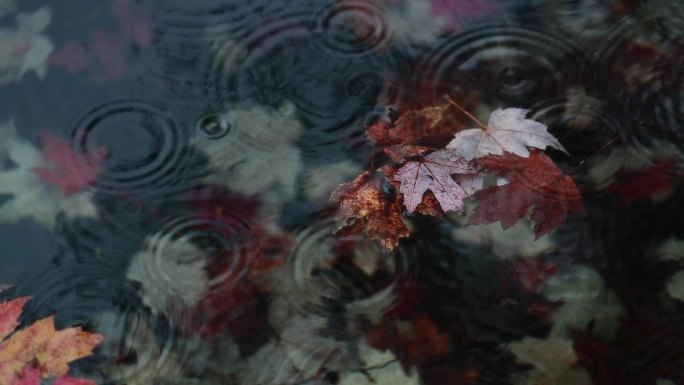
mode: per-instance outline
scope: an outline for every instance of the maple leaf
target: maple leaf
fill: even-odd
[[[463,200],[475,191],[482,187],[482,179],[477,172],[468,162],[456,155],[454,151],[448,150],[440,150],[425,156],[422,160],[409,162],[400,168],[394,178],[401,183],[399,191],[404,195],[404,206],[412,213],[423,200],[423,196],[427,190],[431,190],[445,212],[450,210],[457,211],[463,211]],[[462,185],[456,182],[451,175],[458,174],[462,176]]]
[[[201,136],[194,142],[194,146],[207,157],[209,172],[203,180],[210,184],[225,185],[229,190],[249,195],[260,194],[262,212],[280,212],[280,206],[286,201],[295,197],[298,188],[297,179],[302,169],[302,157],[299,149],[295,142],[304,128],[296,113],[296,105],[285,100],[276,110],[264,105],[239,105],[217,115],[216,123],[225,131],[221,137]]]
[[[567,152],[556,138],[547,132],[547,128],[544,124],[525,118],[529,110],[516,108],[498,109],[491,114],[488,124],[486,126],[450,98],[450,102],[478,123],[480,127],[465,130],[458,132],[446,148],[455,150],[457,155],[465,159],[470,160],[492,154],[501,156],[505,151],[525,158],[529,156],[528,146],[543,149],[549,146]]]
[[[35,169],[47,169],[51,166],[31,143],[9,133],[14,131],[14,125],[12,119],[8,123],[0,124],[0,137],[4,131],[10,137],[0,143],[6,147],[1,150],[6,151],[7,157],[17,167],[6,170],[0,170],[0,194],[13,195],[11,199],[0,206],[0,222],[13,222],[25,218],[32,218],[52,230],[58,215],[63,213],[68,218],[96,218],[98,214],[97,209],[92,201],[93,191],[84,191],[68,196],[64,196],[49,184],[42,181],[36,173]]]
[[[340,228],[352,226],[363,226],[371,238],[379,240],[387,249],[392,249],[397,246],[400,238],[409,237],[410,231],[401,218],[401,204],[397,202],[392,202],[384,196],[378,178],[372,178],[369,172],[364,172],[358,176],[352,182],[340,185],[331,195],[331,200],[340,202],[340,207],[337,218],[345,222]]]
[[[397,355],[401,362],[403,367],[407,369],[418,363],[448,354],[451,348],[451,339],[449,334],[442,332],[436,324],[425,314],[419,314],[411,321],[401,321],[380,324],[367,332],[366,338],[370,346],[380,350],[392,349]]]
[[[47,60],[54,47],[51,41],[44,33],[51,21],[52,13],[48,6],[44,6],[31,13],[20,13],[15,16],[17,28],[0,28],[0,85],[18,81],[29,71],[35,72],[40,79],[44,78],[47,72]]]
[[[470,219],[469,224],[486,224],[499,221],[505,230],[522,218],[532,209],[531,219],[535,222],[534,227],[536,239],[564,224],[568,212],[583,213],[582,197],[573,180],[556,167],[552,160],[539,151],[535,151],[527,158],[508,153],[501,155],[492,155],[478,160],[477,165],[507,179],[510,183],[476,192],[474,197],[481,202]]]
[[[394,122],[396,111],[388,109],[386,116],[366,127],[366,135],[374,143],[383,147],[383,151],[395,162],[400,163],[409,158],[423,154],[433,148],[443,147],[451,138],[460,126],[451,119],[447,119],[445,115],[449,105],[445,104],[438,106],[406,111]]]
[[[103,160],[107,153],[105,147],[101,146],[95,150],[93,154],[86,155],[81,160],[65,140],[49,133],[43,133],[42,137],[43,143],[42,153],[45,160],[51,163],[51,167],[41,168],[36,168],[32,171],[43,181],[58,187],[63,196],[68,196],[81,191],[87,187],[94,184],[102,170],[99,162]]]
[[[55,330],[53,316],[42,319],[23,329],[15,331],[18,324],[17,320],[30,297],[22,297],[0,304],[0,385],[21,384],[39,385],[39,377],[47,378],[64,376],[68,371],[68,363],[72,361],[92,354],[92,350],[103,341],[103,336],[82,331],[80,327],[64,329],[59,331]],[[88,380],[76,380],[69,377],[57,380],[63,384],[94,384]]]
[[[387,110],[387,117],[379,120],[366,128],[366,134],[373,142],[379,145],[384,146],[403,143],[414,143],[423,138],[441,133],[437,124],[442,120],[445,112],[450,105],[446,104],[441,106],[424,108],[420,110],[406,112],[399,117],[396,122],[392,122],[392,118],[393,110]]]
[[[444,17],[448,20],[444,26],[444,29],[455,32],[460,32],[463,28],[463,19],[480,19],[499,12],[500,8],[496,3],[488,0],[431,0],[432,6],[431,13],[433,17]]]
[[[656,161],[650,168],[645,170],[626,171],[622,171],[615,177],[619,181],[609,187],[609,191],[620,195],[620,203],[626,205],[662,194],[672,189],[673,175],[677,173],[675,169],[675,160]]]
[[[540,339],[526,336],[523,340],[511,343],[509,345],[510,350],[516,357],[518,363],[531,364],[535,368],[520,378],[518,383],[541,384],[550,384],[563,383],[562,379],[567,376],[572,367],[577,361],[577,357],[573,349],[573,344],[571,340],[562,338],[552,337],[545,339]]]

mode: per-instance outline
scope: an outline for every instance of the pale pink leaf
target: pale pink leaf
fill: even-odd
[[[546,125],[525,117],[530,110],[516,108],[498,109],[493,112],[486,127],[463,130],[455,134],[454,138],[446,147],[455,151],[457,155],[467,160],[483,157],[489,155],[502,155],[507,152],[526,158],[530,155],[528,147],[544,149],[548,146],[558,149],[566,153],[566,151],[557,139],[547,131]]]
[[[440,204],[441,208],[445,211],[463,211],[463,200],[474,192],[477,181],[477,172],[467,161],[457,156],[453,150],[440,150],[427,155],[420,161],[412,161],[407,163],[399,169],[394,179],[401,184],[399,190],[404,196],[404,206],[412,213],[422,201],[424,193],[428,190],[432,191]],[[468,186],[470,193],[458,184],[451,175],[455,174],[471,176]]]

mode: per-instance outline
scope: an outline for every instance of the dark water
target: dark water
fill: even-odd
[[[106,384],[597,384],[684,384],[684,199],[681,193],[684,169],[684,3],[677,0],[519,0],[263,0],[241,1],[120,0],[44,2],[0,0],[0,283],[12,286],[1,298],[32,295],[22,318],[25,326],[54,313],[59,328],[79,325],[106,338],[94,355],[72,363],[70,372]],[[337,186],[382,165],[383,158],[364,132],[364,126],[383,117],[388,106],[398,113],[444,104],[444,94],[452,97],[484,121],[496,107],[531,109],[529,117],[546,124],[570,154],[548,152],[560,169],[572,177],[582,194],[585,214],[571,214],[560,229],[536,241],[526,220],[503,232],[499,224],[464,227],[467,217],[407,215],[413,233],[390,253],[365,235],[333,236],[339,204],[328,199]],[[459,129],[476,126],[461,115]]]

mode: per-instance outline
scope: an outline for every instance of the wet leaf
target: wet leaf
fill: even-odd
[[[43,168],[37,168],[32,171],[43,181],[58,187],[64,196],[68,196],[79,192],[95,183],[102,169],[99,163],[103,160],[106,155],[106,149],[102,146],[95,150],[93,154],[85,155],[81,160],[65,140],[49,133],[43,133],[42,137],[43,143],[42,153],[45,160],[50,163],[50,166]]]
[[[407,369],[419,363],[448,354],[451,348],[451,338],[449,334],[441,331],[435,323],[426,314],[419,314],[411,321],[401,321],[381,324],[372,329],[367,333],[366,337],[370,345],[375,348],[381,350],[391,349],[397,356],[401,362],[403,367]]]
[[[51,55],[49,60],[51,65],[61,68],[73,74],[89,73],[87,80],[90,84],[101,85],[123,79],[128,67],[126,60],[126,42],[121,38],[102,29],[92,31],[90,40],[86,42],[70,42],[63,45]]]
[[[573,342],[568,339],[554,338],[540,339],[527,337],[518,342],[510,343],[509,347],[516,357],[518,363],[530,364],[534,367],[531,371],[514,382],[518,384],[556,384],[560,383],[562,377],[570,370],[572,365],[578,360],[573,349]]]
[[[619,173],[616,177],[617,181],[609,187],[610,191],[620,196],[620,203],[626,205],[651,198],[667,192],[672,188],[673,182],[673,177],[676,173],[674,160],[668,160],[655,163],[645,170],[625,171]]]
[[[382,146],[397,144],[404,144],[415,143],[424,138],[435,135],[440,133],[438,124],[444,116],[445,111],[450,107],[448,104],[435,107],[429,107],[414,111],[408,111],[403,114],[393,123],[391,116],[381,119],[366,128],[367,137],[375,143]],[[392,111],[388,111],[388,115],[392,115]]]
[[[45,6],[32,13],[18,13],[15,18],[17,25],[16,29],[0,28],[0,84],[4,84],[19,81],[28,71],[34,71],[40,78],[44,78],[47,72],[47,59],[53,49],[53,44],[43,32],[48,26],[52,17],[52,13],[49,7]]]
[[[388,109],[387,116],[366,127],[366,135],[374,143],[382,147],[384,152],[388,154],[393,161],[400,163],[407,159],[420,155],[428,151],[433,147],[442,147],[449,140],[459,127],[444,116],[450,105],[446,104],[442,106],[428,107],[418,110],[408,110],[395,120],[395,110]]]
[[[69,370],[68,363],[72,361],[92,354],[92,350],[103,341],[103,336],[82,331],[80,327],[64,329],[59,331],[55,330],[52,316],[42,319],[23,329],[14,331],[18,325],[17,319],[29,298],[23,297],[0,304],[0,384],[4,385],[19,384],[27,384],[38,385],[40,377],[46,378],[64,376]],[[92,383],[84,380],[83,385]]]
[[[466,161],[457,156],[454,151],[446,150],[440,150],[429,154],[419,161],[410,161],[400,168],[394,178],[401,183],[399,191],[403,194],[405,207],[412,213],[422,201],[426,191],[431,190],[441,207],[445,211],[463,211],[464,205],[463,200],[482,187],[482,179],[474,168]],[[463,186],[455,181],[453,177],[454,173],[464,178],[470,178],[461,182]]]
[[[525,118],[529,110],[514,108],[496,109],[491,115],[487,126],[480,123],[481,127],[461,131],[455,134],[454,139],[447,145],[447,149],[453,149],[457,155],[467,160],[483,157],[489,155],[502,155],[507,152],[526,158],[530,155],[527,147],[544,149],[549,146],[565,152],[564,148],[557,139],[547,132],[547,128],[544,124]]]
[[[92,201],[93,191],[84,191],[65,196],[49,183],[43,182],[35,172],[36,169],[48,169],[52,166],[31,143],[20,138],[14,136],[5,142],[7,158],[14,163],[17,167],[0,172],[0,194],[5,194],[13,196],[0,207],[0,222],[12,222],[27,218],[32,218],[49,229],[53,228],[58,215],[62,213],[69,219],[78,218],[98,218],[97,209]],[[0,129],[7,130],[14,127],[11,121],[6,124],[0,125]]]
[[[285,101],[276,109],[261,105],[238,105],[215,116],[215,122],[222,135],[216,136],[209,135],[205,132],[200,134],[193,145],[207,157],[210,171],[203,180],[208,183],[223,185],[230,190],[248,195],[260,195],[262,213],[272,214],[279,213],[281,206],[295,196],[298,186],[297,179],[302,169],[302,156],[296,144],[296,140],[304,128],[296,113],[296,106],[289,101]]]
[[[136,43],[139,47],[146,47],[152,45],[154,38],[154,33],[153,26],[150,20],[148,20],[134,13],[132,9],[131,0],[115,0],[112,5],[112,12],[118,20],[122,34]]]
[[[87,379],[79,378],[75,378],[67,376],[65,376],[56,380],[52,385],[97,385],[95,382]]]
[[[141,286],[141,294],[143,303],[148,306],[153,314],[164,314],[177,324],[182,324],[188,311],[196,306],[207,291],[209,286],[209,280],[206,270],[207,257],[204,251],[191,242],[186,236],[174,240],[171,233],[158,233],[148,237],[145,241],[145,248],[133,256],[126,275],[128,279],[139,282]]]
[[[463,20],[472,19],[481,19],[495,14],[499,12],[499,7],[495,2],[488,0],[431,0],[432,6],[431,12],[434,18],[445,18],[449,21],[445,22],[444,28],[449,31],[458,32],[463,29]]]
[[[455,219],[464,226],[454,229],[452,236],[455,240],[483,246],[489,248],[499,259],[504,260],[520,257],[525,258],[533,258],[541,255],[549,251],[553,248],[554,244],[550,236],[544,236],[535,240],[535,235],[531,227],[530,221],[522,219],[504,231],[500,223],[492,223],[484,225],[466,225],[472,215],[474,206],[474,202],[467,202],[466,207],[467,216]]]
[[[474,196],[480,203],[470,219],[469,224],[486,224],[499,221],[504,229],[509,228],[531,211],[531,218],[534,222],[534,229],[537,238],[563,225],[568,213],[583,213],[582,197],[573,180],[556,167],[552,160],[539,151],[530,153],[529,159],[507,153],[503,155],[491,155],[477,161],[478,165],[498,176],[506,178],[509,182],[504,185],[490,188],[477,192]]]
[[[340,201],[340,207],[337,217],[342,222],[341,229],[356,225],[364,228],[371,238],[379,240],[386,248],[391,250],[398,245],[399,239],[410,235],[410,231],[403,221],[401,215],[401,203],[389,200],[383,193],[379,179],[371,176],[369,172],[364,172],[355,178],[352,182],[341,185],[331,196],[332,201]]]
[[[30,297],[22,297],[6,302],[0,303],[0,341],[9,335],[19,324],[18,319],[22,312],[25,305],[30,299]]]

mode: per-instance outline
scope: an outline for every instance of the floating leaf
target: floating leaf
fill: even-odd
[[[379,179],[371,177],[369,172],[363,172],[354,181],[342,185],[331,195],[331,199],[340,202],[340,208],[337,218],[343,222],[341,228],[353,226],[360,226],[365,229],[371,238],[379,240],[384,246],[390,250],[397,246],[400,238],[408,237],[410,233],[409,229],[404,223],[401,216],[401,203],[389,200],[383,193]]]
[[[454,139],[447,145],[447,149],[453,149],[457,155],[467,160],[478,158],[489,155],[502,155],[507,152],[526,158],[530,155],[527,147],[532,147],[543,149],[549,146],[565,152],[563,147],[554,136],[547,132],[547,128],[544,124],[525,118],[529,110],[514,108],[496,109],[491,115],[489,121],[486,126],[478,121],[481,127],[461,131],[455,134]]]
[[[486,224],[500,221],[504,230],[510,227],[532,210],[531,218],[534,222],[534,229],[537,238],[559,227],[564,223],[568,213],[583,213],[582,197],[573,180],[556,167],[552,160],[542,153],[537,151],[530,154],[528,159],[508,153],[501,155],[491,155],[476,162],[483,168],[509,180],[507,184],[479,191],[473,196],[481,202],[470,219],[469,224]]]
[[[463,200],[482,186],[482,179],[477,172],[469,163],[455,155],[454,151],[446,150],[440,150],[429,154],[419,161],[410,161],[400,168],[395,176],[395,180],[401,183],[399,191],[404,195],[404,206],[412,213],[423,200],[423,196],[427,190],[431,190],[444,211],[463,211]],[[453,177],[454,174],[458,174],[462,177],[470,176],[470,183],[464,184],[465,188],[455,181]]]
[[[29,298],[23,297],[0,304],[0,385],[15,385],[22,384],[38,385],[40,377],[46,378],[65,376],[69,369],[67,364],[72,361],[92,354],[92,350],[103,341],[103,336],[82,331],[80,327],[64,329],[57,331],[54,327],[54,320],[52,316],[42,319],[23,329],[15,331],[18,324],[17,319]],[[91,384],[91,382],[84,380],[83,384]]]

